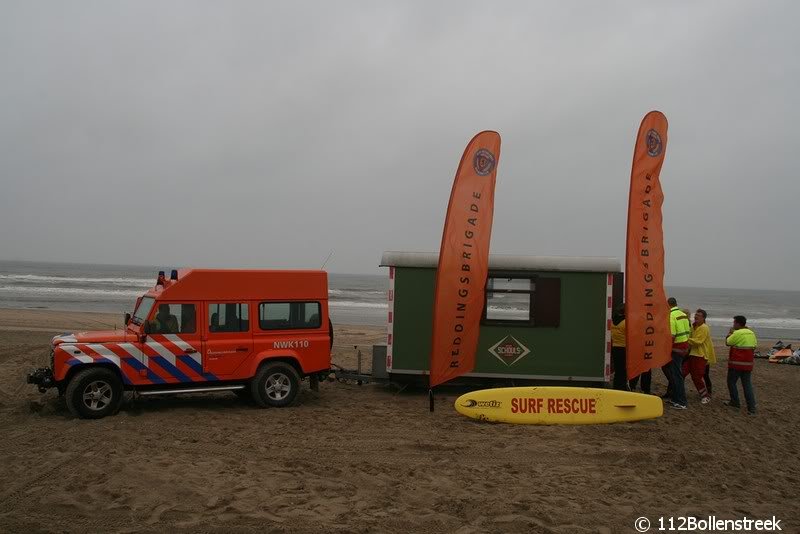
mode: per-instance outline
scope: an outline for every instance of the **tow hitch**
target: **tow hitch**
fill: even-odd
[[[39,368],[27,375],[27,383],[37,385],[39,391],[43,394],[48,388],[55,387],[55,381],[53,375],[52,369],[48,368]]]

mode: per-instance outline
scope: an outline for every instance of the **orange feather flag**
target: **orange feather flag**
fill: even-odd
[[[466,147],[456,174],[446,216],[436,275],[430,373],[430,388],[473,370],[485,295],[497,166],[500,153],[500,137],[497,132],[485,131],[476,135]]]
[[[632,168],[629,202],[625,275],[626,333],[626,363],[628,379],[633,378],[650,369],[663,366],[670,361],[672,340],[669,325],[669,311],[663,283],[664,273],[664,255],[662,217],[663,194],[660,181],[660,173],[666,152],[668,123],[666,118],[661,112],[651,111],[642,120],[636,140]]]

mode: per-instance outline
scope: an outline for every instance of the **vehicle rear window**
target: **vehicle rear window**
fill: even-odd
[[[320,302],[264,302],[259,305],[259,326],[263,330],[300,329],[319,328],[321,325]]]

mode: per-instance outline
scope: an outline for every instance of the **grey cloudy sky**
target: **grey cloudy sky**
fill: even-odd
[[[628,188],[634,139],[641,117],[652,108],[662,110],[670,120],[669,145],[662,173],[668,285],[799,289],[800,184],[798,180],[800,49],[800,4],[789,2],[172,2],[18,2],[0,4],[0,259],[201,266],[319,268],[331,248],[336,252],[326,268],[334,272],[375,273],[383,249],[437,251],[453,174],[468,139],[482,129],[499,130],[503,140],[497,183],[492,248],[493,253],[556,255],[609,255],[623,259]]]

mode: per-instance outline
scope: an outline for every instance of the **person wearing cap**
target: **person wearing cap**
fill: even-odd
[[[751,380],[751,376],[754,365],[754,354],[757,343],[755,333],[746,326],[746,317],[738,315],[733,318],[733,325],[726,340],[726,345],[730,347],[729,354],[727,383],[731,399],[724,404],[738,409],[740,405],[737,384],[741,380],[748,411],[752,416],[756,414],[756,402]]]
[[[698,309],[694,315],[694,323],[692,327],[692,332],[688,340],[690,349],[688,357],[684,361],[682,372],[683,378],[690,374],[704,405],[710,402],[711,398],[710,390],[705,380],[707,362],[711,359],[716,361],[714,349],[709,330],[706,323],[707,313],[704,309]]]

